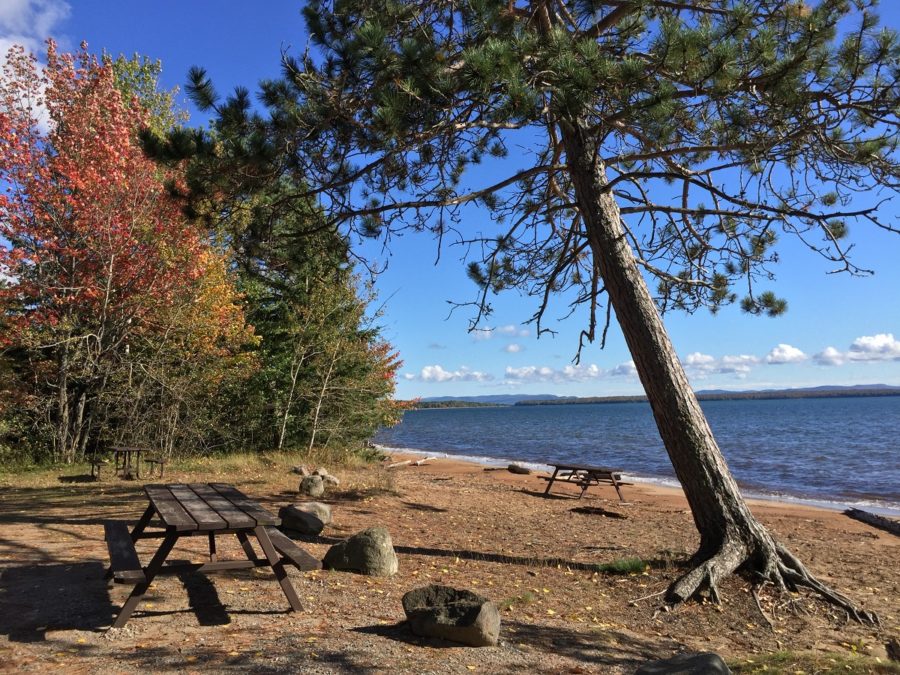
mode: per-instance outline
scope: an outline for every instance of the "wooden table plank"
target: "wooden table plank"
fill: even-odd
[[[254,519],[257,525],[269,525],[276,526],[280,524],[280,519],[266,510],[253,500],[242,493],[231,485],[227,484],[211,483],[210,486],[223,497],[228,500],[249,517]]]
[[[178,532],[197,531],[199,526],[172,494],[168,487],[163,485],[145,485],[144,490],[157,512],[160,518],[165,525],[174,529]]]
[[[233,503],[221,495],[208,484],[190,484],[189,487],[215,511],[227,524],[227,529],[232,529],[251,528],[255,526],[256,521],[234,505]]]
[[[170,484],[168,488],[188,514],[197,524],[200,531],[207,531],[222,530],[227,528],[227,522],[193,490],[187,484]]]

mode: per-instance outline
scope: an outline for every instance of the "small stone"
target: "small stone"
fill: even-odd
[[[512,473],[517,474],[527,475],[532,473],[531,469],[527,467],[523,466],[519,464],[512,464],[508,465],[507,470]]]
[[[329,486],[334,487],[338,487],[340,483],[339,479],[334,476],[329,474],[322,477],[323,484]]]
[[[308,469],[305,465],[296,465],[291,468],[291,472],[298,475],[305,476],[311,475]]]
[[[635,675],[730,675],[731,671],[721,657],[713,652],[693,654],[681,654],[668,659],[658,660],[645,663],[635,671]]]
[[[325,493],[324,484],[322,478],[319,476],[306,476],[300,481],[299,492],[304,495],[315,498],[320,497]]]
[[[319,467],[313,471],[312,475],[323,477],[328,476],[329,474],[328,470],[323,467]]]
[[[402,603],[412,632],[417,635],[438,638],[476,647],[496,645],[499,639],[500,623],[500,615],[495,605],[487,599],[470,591],[455,589],[451,587],[434,584],[410,591],[403,596]]]
[[[382,527],[373,527],[362,531],[331,547],[323,558],[323,568],[328,569],[350,571],[372,576],[390,577],[397,572],[399,564],[388,529]]]
[[[281,520],[281,528],[295,531],[307,535],[317,535],[321,533],[325,526],[332,522],[332,516],[330,506],[316,502],[307,502],[283,507],[279,510],[279,516]]]

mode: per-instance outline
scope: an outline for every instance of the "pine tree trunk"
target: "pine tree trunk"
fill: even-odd
[[[570,174],[593,254],[599,266],[603,282],[649,401],[661,437],[687,499],[701,539],[699,548],[692,560],[693,568],[670,586],[667,599],[678,603],[705,591],[716,601],[718,582],[742,566],[780,587],[809,586],[859,619],[874,622],[875,617],[857,609],[852,602],[816,581],[795,557],[778,544],[750,512],[726,464],[673,347],[624,233],[619,208],[611,192],[604,189],[608,182],[586,123],[580,120],[570,124],[560,124]]]

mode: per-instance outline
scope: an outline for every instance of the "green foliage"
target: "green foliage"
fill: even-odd
[[[135,100],[147,112],[148,128],[152,133],[161,136],[187,121],[189,115],[176,107],[175,98],[178,92],[177,87],[167,91],[159,89],[159,80],[162,70],[162,62],[152,60],[148,57],[135,54],[130,58],[120,55],[114,59],[109,54],[104,54],[103,63],[112,68],[116,85],[126,101]]]
[[[346,243],[335,230],[322,227],[320,211],[305,203],[285,199],[295,189],[286,180],[247,196],[242,203],[222,202],[217,207],[226,215],[220,231],[238,271],[247,315],[261,341],[255,353],[259,368],[247,384],[227,393],[234,412],[230,432],[235,442],[245,449],[295,449],[319,446],[358,447],[380,427],[396,423],[398,412],[391,399],[398,360],[365,313],[372,296],[360,283],[347,262]],[[279,207],[281,203],[291,204],[286,210]]]

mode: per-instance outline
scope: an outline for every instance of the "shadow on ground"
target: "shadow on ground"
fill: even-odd
[[[99,561],[83,563],[36,565],[6,568],[0,575],[0,634],[7,636],[11,641],[36,642],[45,640],[47,631],[64,630],[97,630],[112,623],[115,608],[112,604],[104,576],[105,568]]]
[[[678,643],[668,638],[650,639],[620,630],[579,630],[567,627],[539,625],[517,622],[504,622],[501,627],[500,646],[528,653],[536,651],[568,658],[593,667],[635,669],[646,661],[666,657],[684,647]],[[407,621],[390,625],[376,625],[353,628],[354,632],[376,636],[419,647],[440,648],[461,647],[458,643],[415,635],[411,630]]]

